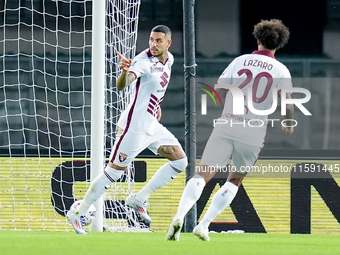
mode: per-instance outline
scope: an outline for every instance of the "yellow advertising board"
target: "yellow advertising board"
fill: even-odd
[[[338,184],[340,180],[336,168],[340,161],[322,160],[316,160],[312,162],[328,167],[330,178],[322,178],[316,182],[308,176],[303,176],[292,181],[290,174],[292,166],[302,163],[297,160],[258,160],[256,166],[267,166],[266,171],[251,174],[244,181],[242,190],[231,206],[226,208],[214,221],[215,226],[224,226],[251,227],[255,225],[250,221],[255,217],[261,229],[268,233],[292,233],[292,229],[309,228],[311,234],[340,234],[338,202],[327,191],[333,185],[336,194],[340,192]],[[59,231],[71,231],[72,228],[63,215],[57,210],[52,202],[52,194],[59,193],[69,195],[69,191],[74,196],[67,199],[82,199],[89,185],[88,181],[82,181],[71,183],[67,180],[60,179],[60,191],[52,190],[56,188],[51,184],[56,168],[66,162],[75,160],[70,158],[44,158],[30,157],[26,158],[18,157],[14,158],[2,157],[0,161],[0,230],[36,230]],[[150,226],[154,231],[165,232],[177,210],[178,203],[185,185],[185,174],[182,173],[168,185],[156,191],[148,200],[149,204],[148,210],[153,220]],[[150,179],[160,166],[168,160],[156,158],[139,158],[135,161],[145,161],[147,172],[146,180]],[[206,205],[203,209],[198,209],[200,217],[205,213],[213,195],[220,187],[217,183],[209,192],[205,192]],[[136,192],[144,186],[146,182],[135,182],[135,188]],[[279,170],[283,171],[274,174],[268,172],[269,166],[273,167],[273,172]],[[295,224],[300,219],[307,221],[301,226]],[[288,166],[290,171],[284,172],[282,166]],[[205,203],[198,201],[198,208],[202,207]],[[63,187],[72,188],[67,192]],[[313,171],[304,167],[303,171]],[[299,186],[307,188],[300,191]],[[80,162],[85,159],[76,159]],[[249,213],[247,208],[252,208]],[[122,183],[118,185],[126,185]]]

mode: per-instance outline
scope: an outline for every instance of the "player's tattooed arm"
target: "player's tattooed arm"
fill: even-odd
[[[127,71],[122,71],[122,72],[118,78],[117,80],[117,84],[116,85],[118,90],[122,90],[129,85],[134,81],[136,77],[135,76],[133,73],[125,72]]]

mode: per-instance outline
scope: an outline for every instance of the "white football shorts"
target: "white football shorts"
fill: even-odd
[[[117,165],[121,167],[125,167],[129,165],[135,158],[142,151],[147,148],[151,150],[154,154],[158,155],[158,147],[166,145],[181,146],[179,142],[173,134],[166,128],[160,123],[152,134],[144,133],[135,134],[125,131],[121,129],[117,132],[116,139],[115,143],[112,149],[110,156],[110,161]]]
[[[254,146],[250,145],[237,141],[235,141],[227,137],[227,135],[220,132],[221,130],[214,129],[206,145],[199,165],[205,165],[214,167],[217,169],[221,169],[226,166],[229,162],[231,157],[232,161],[232,169],[240,173],[246,173],[250,172],[252,167],[255,163],[257,159],[262,147]]]

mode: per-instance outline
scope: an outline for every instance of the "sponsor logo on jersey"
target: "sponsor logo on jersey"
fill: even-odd
[[[168,81],[169,75],[165,72],[161,75],[160,79],[161,77],[162,81],[160,84],[163,88],[169,83],[169,79]]]
[[[152,67],[154,66],[150,67],[150,72],[153,73],[159,72],[163,72],[164,67]]]

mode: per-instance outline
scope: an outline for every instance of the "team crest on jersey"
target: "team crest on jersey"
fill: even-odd
[[[119,155],[119,161],[122,162],[123,162],[127,159],[128,155],[124,153],[120,152]]]

